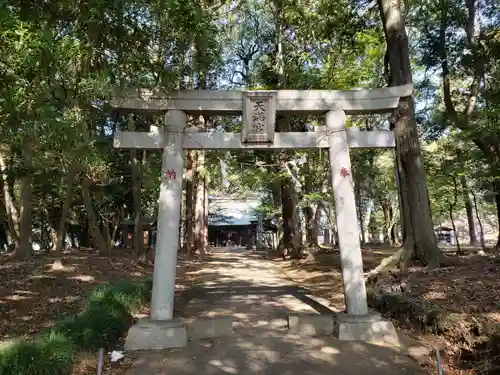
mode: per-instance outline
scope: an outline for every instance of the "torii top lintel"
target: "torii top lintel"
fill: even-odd
[[[406,85],[371,89],[349,90],[282,90],[276,91],[276,111],[282,113],[315,113],[319,114],[334,109],[344,110],[346,114],[360,114],[389,112],[397,106],[401,97],[412,96],[413,85]],[[125,110],[135,110],[153,112],[162,112],[173,109],[183,110],[188,113],[235,114],[243,112],[243,101],[244,91],[200,90],[181,91],[168,95],[148,90],[138,89],[126,93],[122,93],[111,100],[111,106]]]

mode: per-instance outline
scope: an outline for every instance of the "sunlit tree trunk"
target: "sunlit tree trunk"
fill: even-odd
[[[281,201],[282,203],[281,194],[281,181],[275,181],[270,184],[270,188],[272,193],[273,201],[273,208],[276,213],[281,209]],[[279,249],[281,250],[283,245],[282,240],[283,236],[283,220],[282,215],[275,215],[276,223],[277,227],[276,240],[276,250]]]
[[[464,197],[464,200],[466,211],[468,226],[470,245],[473,246],[478,244],[478,239],[477,239],[472,201],[470,197],[469,191],[466,180],[465,175],[460,176],[460,181]]]
[[[204,180],[204,228],[203,239],[205,247],[206,251],[209,245],[208,236],[208,183],[206,177]]]
[[[454,189],[454,197],[453,201],[449,204],[449,212],[448,210],[450,220],[451,222],[453,231],[455,238],[457,250],[457,255],[461,255],[461,251],[460,242],[455,222],[454,217],[454,210],[456,206],[458,199],[459,192],[458,189],[458,184],[457,180],[455,176],[452,176],[453,183]]]
[[[281,196],[283,223],[283,243],[285,248],[285,252],[296,258],[301,256],[300,239],[298,231],[299,227],[297,203],[297,193],[290,177],[286,176],[281,179]],[[283,11],[284,3],[279,0],[273,2],[274,7],[275,25],[275,46],[274,56],[276,80],[274,83],[275,89],[286,89],[287,85],[284,64],[284,51],[283,36],[284,32]],[[276,130],[282,132],[290,130],[290,125],[289,118],[284,115],[276,119]],[[279,158],[282,169],[288,160],[288,153],[282,152]]]
[[[296,193],[293,185],[291,179],[283,179],[281,182],[281,198],[282,204],[283,226],[283,236],[284,246],[287,252],[293,257],[299,256],[300,248],[299,244],[300,240],[297,234],[297,220],[298,216],[296,210]]]
[[[435,240],[426,178],[422,155],[415,118],[413,96],[401,98],[398,107],[394,112],[390,122],[395,135],[397,162],[400,191],[402,202],[402,211],[404,232],[403,247],[392,259],[398,261],[402,259],[405,266],[414,258],[431,268],[439,266],[442,256]],[[412,76],[410,64],[409,45],[403,15],[401,11],[399,0],[378,0],[379,8],[387,42],[386,65],[386,77],[390,86],[397,86],[407,84],[412,84]]]
[[[186,182],[186,193],[185,216],[184,246],[184,252],[188,258],[192,257],[192,252],[194,244],[194,228],[193,224],[194,216],[194,208],[195,188],[194,177],[196,166],[196,152],[192,150],[187,152]]]
[[[479,251],[479,255],[485,255],[486,248],[484,236],[484,231],[481,218],[480,217],[477,202],[476,197],[473,191],[471,191],[471,192],[473,199],[474,207],[477,221],[479,226],[480,232],[480,236],[481,250]]]
[[[463,110],[459,111],[455,104],[450,79],[450,70],[447,51],[448,28],[452,21],[449,19],[450,7],[448,0],[440,0],[440,29],[438,51],[441,63],[443,96],[446,113],[449,118],[457,128],[470,134],[470,138],[482,153],[495,172],[500,168],[500,151],[497,140],[493,137],[483,137],[476,130],[477,126],[474,118],[479,100],[480,84],[485,81],[485,67],[486,63],[479,38],[482,33],[481,26],[478,22],[477,9],[479,2],[475,0],[465,0],[463,29],[467,39],[467,48],[471,65],[470,83],[467,94],[461,93],[460,98],[467,98],[462,104]],[[496,202],[498,225],[500,229],[500,180],[494,180],[492,186]],[[500,247],[500,230],[499,228],[496,248]],[[484,102],[488,107],[488,98]],[[469,211],[467,215],[469,220]],[[469,222],[469,231],[471,227]]]
[[[311,204],[304,208],[306,220],[306,232],[307,246],[317,246],[318,242],[317,224],[318,218],[318,209],[316,205]]]
[[[198,171],[196,181],[196,192],[195,215],[195,226],[194,235],[195,247],[199,252],[201,257],[203,258],[205,249],[204,237],[205,227],[205,204],[204,200],[205,196],[205,181],[204,172],[205,156],[203,151],[199,153],[198,162]]]

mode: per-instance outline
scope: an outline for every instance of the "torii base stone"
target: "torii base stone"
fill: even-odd
[[[129,351],[140,350],[157,350],[162,349],[183,347],[187,345],[188,341],[187,327],[185,321],[179,318],[165,321],[154,321],[149,319],[150,318],[141,320],[130,328],[125,342],[124,349]]]

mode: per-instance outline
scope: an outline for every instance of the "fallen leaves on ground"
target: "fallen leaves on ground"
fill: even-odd
[[[124,358],[117,362],[111,362],[108,354],[105,354],[103,364],[102,375],[124,375],[138,357],[136,353],[128,353]],[[96,353],[80,353],[75,362],[71,375],[82,375],[95,374],[98,366],[98,357]]]
[[[488,360],[478,363],[464,363],[463,353],[479,354],[474,352],[483,339],[483,332],[474,332],[476,321],[496,323],[500,323],[500,263],[498,258],[471,256],[463,258],[465,265],[428,271],[423,268],[414,267],[403,273],[386,273],[377,279],[377,284],[382,284],[386,287],[397,287],[404,282],[405,296],[416,301],[431,303],[443,309],[449,318],[446,331],[440,335],[420,332],[395,320],[399,328],[427,347],[440,348],[443,359],[443,368],[447,375],[468,375],[479,374],[478,366],[488,366]],[[340,310],[345,310],[339,251],[334,250],[318,252],[314,257],[299,261],[289,260],[276,260],[290,279],[308,289],[314,294],[329,300],[332,306]],[[365,272],[371,270],[385,257],[391,254],[396,249],[379,247],[362,249]],[[423,367],[430,374],[437,374],[435,360]]]
[[[82,308],[87,296],[97,285],[116,282],[125,279],[140,280],[151,276],[152,268],[134,264],[125,256],[114,255],[110,257],[104,257],[92,252],[82,251],[64,255],[62,259],[64,268],[60,270],[52,270],[52,265],[56,259],[48,256],[36,256],[29,260],[17,260],[9,262],[0,266],[3,281],[0,287],[0,340],[7,340],[22,336],[30,336],[51,325],[56,320],[77,314]]]
[[[116,250],[109,256],[101,256],[93,251],[73,251],[62,256],[63,269],[52,268],[56,258],[46,255],[38,255],[26,260],[14,260],[0,265],[2,280],[0,287],[0,343],[21,337],[32,337],[58,320],[79,313],[82,309],[88,295],[97,285],[117,282],[121,280],[142,280],[152,276],[153,266],[139,264],[130,259],[126,250]],[[71,375],[83,375],[96,373],[97,365],[97,353],[80,353]],[[127,353],[125,358],[116,363],[111,363],[106,354],[103,375],[123,375],[133,362],[134,353]],[[176,287],[180,291],[188,285],[191,279],[185,272],[197,266],[197,261],[182,260],[178,261]],[[148,315],[147,307],[141,314]]]

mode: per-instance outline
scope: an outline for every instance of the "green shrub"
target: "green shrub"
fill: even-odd
[[[107,348],[113,347],[125,332],[131,321],[131,316],[121,303],[111,298],[91,303],[82,315],[78,315],[73,318],[56,325],[50,332],[63,335],[72,341],[78,348],[95,350],[102,347]]]
[[[57,324],[52,330],[53,331],[71,338],[72,342],[80,348],[89,349],[109,348],[113,347],[124,334],[131,323],[132,319],[130,314],[134,312],[149,301],[150,293],[146,283],[140,283],[127,281],[123,281],[119,283],[111,286],[105,285],[97,287],[91,294],[89,298],[87,308],[82,314]]]
[[[444,312],[440,307],[422,302],[411,301],[411,300],[402,295],[386,292],[378,291],[368,288],[367,291],[368,302],[369,306],[383,313],[387,313],[401,322],[409,325],[416,324],[427,331],[436,332],[442,332],[444,328],[445,316]]]
[[[75,356],[75,349],[96,350],[100,348],[110,349],[115,346],[132,322],[131,314],[150,301],[151,282],[139,282],[123,281],[111,286],[105,285],[97,287],[89,296],[86,308],[82,313],[71,318],[60,321],[34,341],[23,341],[15,343],[0,352],[0,375],[61,375],[69,372]]]
[[[111,286],[107,285],[99,286],[94,290],[89,298],[89,305],[103,300],[114,299],[124,306],[129,312],[134,312],[149,301],[151,288],[149,282],[138,283],[126,280]]]
[[[75,349],[73,344],[66,337],[59,335],[48,335],[41,339],[31,342],[24,341],[16,343],[0,352],[0,375],[67,375],[71,369],[75,355]]]

